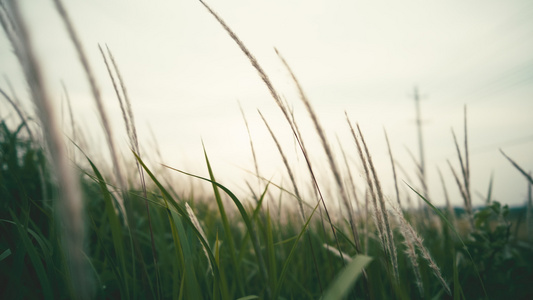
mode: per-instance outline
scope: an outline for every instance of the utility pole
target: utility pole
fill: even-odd
[[[426,199],[428,199],[428,191],[426,174],[425,161],[424,148],[422,130],[422,124],[420,108],[420,102],[421,98],[417,87],[415,85],[413,96],[415,102],[416,116],[416,122],[418,135],[419,153],[420,158],[419,163],[420,180],[423,190],[423,194]]]

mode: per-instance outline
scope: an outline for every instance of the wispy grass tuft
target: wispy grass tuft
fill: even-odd
[[[411,267],[415,276],[416,283],[420,296],[423,297],[424,295],[424,290],[418,262],[418,256],[416,252],[415,245],[415,239],[412,232],[416,233],[410,224],[406,220],[400,207],[393,204],[391,204],[393,211],[397,218],[400,222],[400,231],[404,239],[404,245],[406,246],[405,253],[410,261]]]
[[[394,243],[394,239],[390,223],[381,185],[370,154],[362,133],[360,128],[358,124],[356,124],[365,152],[367,161],[370,168],[371,174],[373,175],[374,183],[376,187],[377,196],[379,201],[380,207],[379,209],[383,217],[384,229],[385,230],[383,234],[386,236],[385,240],[388,244],[387,247],[389,251],[388,255],[391,261],[391,264],[393,268],[393,274],[395,279],[399,281],[398,265],[396,253],[396,247]]]
[[[392,232],[380,185],[375,169],[363,136],[359,126],[357,125],[359,136],[358,138],[354,130],[351,122],[346,112],[345,111],[346,118],[357,147],[364,169],[370,195],[373,205],[376,224],[381,243],[386,255],[389,259],[393,268],[393,276],[397,281],[399,278],[396,251]],[[359,137],[361,140],[361,144],[359,141]],[[379,201],[379,208],[378,205],[378,199]]]

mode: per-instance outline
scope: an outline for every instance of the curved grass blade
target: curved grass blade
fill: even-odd
[[[90,165],[96,177],[95,180],[98,184],[105,203],[105,213],[108,219],[112,238],[116,256],[120,262],[121,270],[118,275],[123,278],[122,282],[119,285],[121,289],[121,294],[130,299],[130,290],[128,284],[129,281],[125,279],[125,278],[128,273],[126,267],[124,246],[122,238],[122,232],[119,218],[115,212],[110,191],[108,190],[106,182],[98,169],[90,159],[86,155],[86,158]]]
[[[43,263],[40,258],[36,248],[30,240],[28,236],[27,229],[23,226],[14,213],[10,209],[10,213],[16,226],[22,242],[24,247],[19,250],[25,249],[35,270],[40,283],[42,288],[43,294],[44,299],[52,299],[54,298],[51,285],[44,267]]]
[[[282,270],[278,279],[278,282],[275,291],[273,295],[273,299],[278,299],[278,296],[281,290],[281,288],[288,270],[288,266],[293,257],[296,252],[296,249],[299,241],[305,232],[314,214],[320,205],[319,201],[315,206],[313,210],[308,217],[307,220],[304,225],[296,239],[289,253],[289,254],[282,267]]]
[[[171,225],[172,234],[176,251],[181,261],[183,268],[183,278],[186,287],[185,291],[187,295],[187,299],[203,299],[196,275],[195,269],[193,264],[194,258],[189,243],[188,238],[182,223],[182,218],[175,212],[167,209],[168,218]]]
[[[230,256],[233,266],[235,269],[234,273],[237,278],[236,283],[241,295],[245,294],[244,290],[242,274],[240,271],[240,261],[237,260],[235,244],[227,215],[224,206],[220,193],[216,184],[212,183],[215,198],[219,210],[223,225],[225,234],[228,241]],[[206,161],[210,178],[214,182],[216,181],[204,148],[204,154]]]
[[[268,181],[263,192],[257,202],[256,208],[254,210],[252,216],[252,220],[257,222],[260,209],[263,202],[269,186],[270,182]],[[250,236],[248,230],[245,234],[244,238],[242,239],[242,243],[239,251],[239,255],[237,259],[239,263],[241,263],[244,257],[245,249],[250,238]]]
[[[276,280],[277,274],[277,267],[276,254],[274,246],[273,236],[272,232],[272,228],[270,212],[269,208],[267,208],[266,229],[265,227],[266,233],[267,252],[268,258],[268,263],[269,275],[271,279],[271,289],[275,289],[277,284]]]
[[[325,300],[330,300],[343,299],[345,295],[349,293],[353,285],[357,280],[364,270],[367,265],[371,262],[373,258],[368,256],[362,255],[356,255],[348,265],[342,269],[334,280],[325,292],[322,299]]]
[[[533,179],[530,174],[529,174],[524,170],[513,160],[503,152],[504,151],[500,149],[500,151],[505,158],[524,176],[532,185],[533,183]]]
[[[259,265],[260,271],[262,275],[265,282],[268,282],[268,278],[266,266],[261,253],[261,249],[259,245],[259,241],[254,229],[251,219],[239,199],[227,188],[213,179],[206,178],[179,170],[163,164],[163,166],[170,169],[189,176],[209,182],[215,185],[222,190],[230,197],[237,207],[241,215],[250,234]],[[206,156],[206,162],[210,170],[211,168],[207,155]],[[267,298],[271,298],[269,294]],[[212,174],[212,170],[210,173]]]
[[[177,212],[183,221],[188,225],[195,235],[205,248],[209,249],[208,253],[209,259],[213,268],[213,274],[215,279],[214,283],[220,283],[220,274],[219,270],[218,265],[210,247],[206,240],[202,237],[200,232],[196,229],[193,223],[190,219],[185,209],[180,206],[175,202],[170,194],[162,185],[155,176],[145,164],[139,156],[134,152],[133,153],[134,155],[148,175],[156,185],[160,191],[162,195],[164,200],[172,206]],[[214,289],[220,291],[221,295],[225,299],[228,294],[227,287],[219,284],[219,286],[214,286]],[[167,207],[167,210],[170,210],[170,207]]]
[[[236,299],[237,300],[250,300],[255,299],[259,299],[261,298],[255,295],[251,295],[243,297]]]

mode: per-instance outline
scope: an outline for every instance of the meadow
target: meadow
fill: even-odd
[[[503,151],[501,156],[529,181],[528,199],[524,207],[512,208],[491,198],[492,182],[487,187],[484,206],[473,206],[468,145],[467,110],[465,106],[462,139],[452,135],[458,158],[442,176],[452,176],[457,186],[441,188],[448,205],[436,208],[428,194],[423,159],[413,159],[418,178],[412,183],[397,179],[399,164],[388,147],[395,193],[386,195],[362,129],[346,113],[345,118],[353,139],[346,143],[359,161],[355,163],[335,151],[300,83],[280,53],[279,58],[289,73],[316,132],[321,147],[307,148],[289,104],[278,92],[260,63],[219,15],[200,1],[236,44],[257,72],[288,124],[296,146],[280,144],[266,116],[260,115],[272,137],[286,172],[287,181],[273,182],[255,169],[245,183],[249,196],[237,197],[232,188],[219,183],[207,149],[203,153],[207,177],[192,174],[175,166],[149,164],[156,151],[141,151],[128,91],[112,52],[105,45],[99,48],[115,90],[130,147],[129,157],[121,156],[110,133],[109,118],[103,106],[99,87],[68,14],[60,0],[54,0],[55,6],[75,48],[91,89],[106,139],[104,151],[109,152],[110,163],[92,154],[103,147],[87,143],[73,117],[69,129],[61,128],[41,66],[16,3],[1,1],[0,20],[26,78],[35,113],[22,110],[14,91],[0,89],[3,105],[13,112],[0,125],[0,299],[403,299],[533,299],[533,237],[532,176]],[[165,178],[169,172],[176,172],[201,184],[195,193],[184,194]],[[307,174],[296,173],[286,151],[295,148],[304,162]],[[447,189],[458,189],[464,206],[452,207]],[[309,153],[321,153],[327,169],[318,166]],[[411,191],[408,197],[398,191],[401,184]],[[253,138],[250,134],[250,153],[255,157]],[[356,184],[355,174],[361,174],[364,184]],[[318,179],[329,176],[328,185]]]

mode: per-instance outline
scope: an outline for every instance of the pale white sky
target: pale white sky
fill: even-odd
[[[444,200],[435,167],[439,166],[447,178],[447,185],[455,204],[461,203],[446,160],[458,165],[450,129],[454,128],[462,140],[462,105],[468,105],[473,192],[486,193],[491,172],[494,172],[494,196],[500,201],[512,204],[522,203],[526,195],[526,180],[498,153],[501,148],[527,170],[533,170],[533,3],[529,1],[331,1],[256,1],[208,1],[254,54],[287,100],[293,106],[316,165],[327,178],[329,173],[322,150],[289,76],[274,52],[274,46],[279,50],[294,70],[316,110],[332,144],[337,148],[337,135],[355,165],[352,169],[363,187],[354,145],[344,118],[344,111],[348,112],[352,121],[360,123],[388,193],[392,196],[391,172],[382,130],[388,130],[394,153],[410,176],[400,178],[416,185],[413,163],[407,154],[406,147],[418,156],[412,90],[417,84],[423,96],[422,107],[430,195],[439,205]],[[273,127],[295,165],[302,166],[302,158],[298,156],[289,129],[269,93],[246,58],[224,30],[198,1],[64,0],[89,56],[105,98],[107,108],[114,121],[114,138],[125,146],[127,140],[112,87],[96,44],[107,44],[114,53],[129,91],[144,152],[156,162],[150,128],[159,144],[164,163],[202,175],[206,174],[201,143],[203,139],[219,181],[239,193],[247,190],[243,178],[255,183],[242,169],[253,170],[248,138],[238,105],[239,100],[246,114],[257,151],[262,175],[281,183],[285,171],[276,149],[257,112],[261,110]],[[96,110],[74,52],[51,1],[47,0],[21,1],[50,85],[61,104],[60,79],[67,85],[79,123],[96,141],[102,135],[96,117]],[[25,96],[24,81],[4,34],[0,38],[0,71],[10,79],[20,96]],[[307,183],[307,174],[303,168],[298,176]],[[2,100],[2,117],[9,114]],[[3,78],[0,87],[7,89]]]

